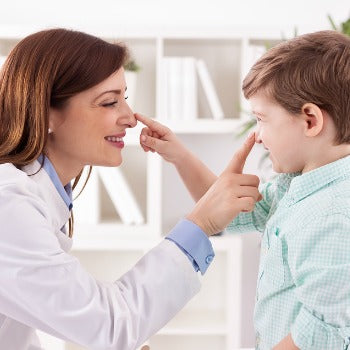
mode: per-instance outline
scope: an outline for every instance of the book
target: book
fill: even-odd
[[[201,59],[196,61],[196,66],[199,78],[207,99],[213,118],[219,120],[224,118],[224,113],[219,99],[205,62]]]
[[[198,116],[198,98],[197,87],[196,64],[196,59],[193,57],[183,57],[182,61],[183,69],[182,68],[183,76],[182,96],[183,106],[183,120],[188,121],[195,120]]]
[[[8,56],[0,56],[0,69],[5,61],[6,61],[7,57]]]
[[[166,59],[168,82],[167,88],[168,90],[168,101],[167,118],[170,120],[181,120],[183,116],[183,67],[181,58],[175,57],[167,57]]]
[[[123,223],[128,224],[141,224],[145,221],[141,210],[125,178],[120,169],[113,167],[96,167],[97,172],[102,181],[111,200]]]
[[[77,223],[95,224],[99,223],[101,219],[100,202],[100,190],[98,180],[98,176],[95,168],[93,168],[88,181],[84,189],[78,197],[73,201],[74,218]],[[77,188],[73,191],[78,195],[80,193],[81,189],[85,182],[88,170],[88,166],[84,170]]]
[[[163,58],[161,62],[161,87],[160,118],[174,121],[185,120],[193,120],[198,117],[197,86],[197,82],[194,57],[175,57],[169,56]]]

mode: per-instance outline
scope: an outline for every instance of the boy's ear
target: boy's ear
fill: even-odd
[[[305,136],[310,137],[314,137],[318,135],[322,130],[324,125],[324,115],[321,109],[316,105],[312,103],[307,103],[303,105],[301,112],[301,119],[302,117],[305,123]]]

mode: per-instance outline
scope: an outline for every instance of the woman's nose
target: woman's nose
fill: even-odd
[[[131,115],[129,117],[129,121],[128,123],[130,128],[134,128],[137,124],[137,121],[132,111],[131,110]]]
[[[127,127],[129,128],[133,128],[137,125],[137,121],[135,117],[133,112],[127,103],[126,102],[124,107],[125,109],[123,115],[120,119],[119,121]]]

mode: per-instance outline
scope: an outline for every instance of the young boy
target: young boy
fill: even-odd
[[[272,182],[262,185],[260,189],[263,199],[256,204],[253,212],[239,214],[227,229],[233,232],[256,230],[263,231],[255,310],[256,349],[310,349],[325,350],[348,349],[350,340],[350,38],[334,31],[322,31],[297,37],[272,48],[253,66],[243,82],[244,95],[250,102],[258,125],[254,140],[269,150],[274,170],[280,174]],[[199,199],[216,179],[215,175],[186,149],[170,130],[139,115],[139,120],[147,125],[141,136],[141,143],[145,150],[155,151],[174,164],[195,200]]]

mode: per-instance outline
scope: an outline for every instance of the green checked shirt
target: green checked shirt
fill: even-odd
[[[256,204],[254,211],[250,213],[242,213],[226,228],[230,232],[239,232],[257,230],[262,232],[261,253],[255,307],[256,349],[271,349],[290,333],[295,343],[300,349],[331,350],[350,349],[350,273],[350,155],[344,158],[304,174],[281,174],[274,181],[261,186],[262,200]]]

